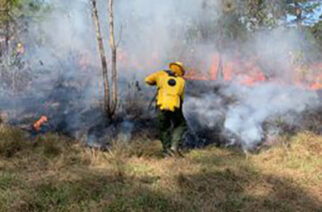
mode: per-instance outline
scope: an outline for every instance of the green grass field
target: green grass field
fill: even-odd
[[[103,152],[83,147],[78,143],[61,136],[49,134],[34,141],[27,138],[23,132],[17,129],[1,127],[0,132],[0,211],[322,211],[322,137],[308,132],[304,132],[288,138],[279,138],[278,145],[255,154],[246,155],[241,151],[237,149],[209,147],[184,152],[184,158],[164,158],[160,157],[161,147],[159,142],[145,139],[131,141],[131,143],[115,142],[110,151]]]

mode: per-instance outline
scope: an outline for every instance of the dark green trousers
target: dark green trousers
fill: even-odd
[[[163,146],[163,150],[166,151],[166,150],[171,148],[173,150],[177,151],[181,140],[183,135],[187,130],[188,129],[185,118],[184,119],[183,113],[181,109],[176,109],[174,112],[170,111],[163,111],[159,110],[158,116],[159,130],[159,136]]]

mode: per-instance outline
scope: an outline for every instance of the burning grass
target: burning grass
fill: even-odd
[[[319,211],[322,206],[322,158],[322,137],[310,132],[304,132],[292,137],[281,137],[278,144],[255,155],[246,155],[237,149],[219,148],[211,146],[201,149],[186,151],[183,158],[160,158],[161,147],[160,143],[143,136],[127,142],[115,141],[110,149],[104,152],[82,146],[68,138],[52,134],[34,139],[29,138],[22,131],[12,128],[2,127],[0,133],[0,211],[67,211],[72,210],[141,211]]]

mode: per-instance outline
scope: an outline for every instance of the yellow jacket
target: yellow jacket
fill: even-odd
[[[156,85],[158,89],[157,100],[157,105],[161,110],[165,110],[174,111],[176,107],[177,108],[180,108],[183,100],[184,98],[184,90],[185,82],[183,78],[179,76],[175,76],[172,71],[159,71],[150,75],[145,78],[145,82],[150,85]]]

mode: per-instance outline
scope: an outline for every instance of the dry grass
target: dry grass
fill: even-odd
[[[321,211],[322,205],[322,137],[309,133],[302,133],[289,139],[281,139],[278,145],[255,155],[245,156],[241,151],[233,149],[221,149],[211,146],[204,149],[193,150],[184,153],[185,158],[160,158],[161,146],[159,142],[149,140],[145,138],[133,140],[129,143],[120,141],[114,142],[110,150],[106,152],[82,147],[78,143],[63,137],[50,134],[34,140],[27,139],[23,132],[12,128],[1,128],[0,133],[0,211],[157,211]]]

